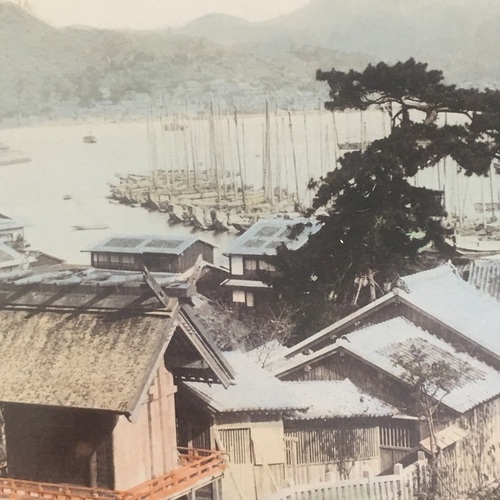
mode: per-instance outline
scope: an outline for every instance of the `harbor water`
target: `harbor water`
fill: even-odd
[[[0,167],[0,213],[26,222],[26,238],[33,248],[64,259],[69,263],[88,264],[90,255],[82,252],[112,234],[195,234],[217,245],[217,262],[224,264],[223,250],[236,236],[235,232],[216,233],[197,230],[189,226],[170,225],[167,214],[114,203],[109,200],[109,184],[117,182],[116,174],[150,174],[152,168],[179,168],[195,160],[203,169],[210,161],[210,139],[206,119],[198,118],[188,122],[190,132],[166,131],[161,122],[154,125],[155,144],[152,149],[151,123],[147,120],[128,122],[103,121],[91,123],[81,122],[0,129],[0,142],[29,156],[32,162]],[[319,177],[334,168],[339,155],[338,144],[347,141],[362,141],[382,137],[389,129],[388,119],[381,113],[342,113],[312,112],[304,113],[300,110],[292,113],[270,114],[270,132],[271,160],[281,168],[281,183],[287,190],[294,192],[303,205],[309,204],[312,196],[307,189],[308,179]],[[237,136],[233,115],[219,117],[219,146],[227,170],[236,169],[239,163],[244,164],[246,182],[257,187],[262,186],[262,170],[265,117],[260,115],[238,117],[240,128]],[[416,178],[416,184],[436,188],[444,186],[448,212],[479,220],[478,204],[497,203],[499,196],[496,175],[492,175],[493,181],[456,174],[456,167],[450,163],[428,171]],[[106,229],[78,231],[73,228],[77,225],[103,225]],[[93,144],[84,143],[83,136],[93,134],[98,141]],[[237,139],[240,147],[238,159]]]

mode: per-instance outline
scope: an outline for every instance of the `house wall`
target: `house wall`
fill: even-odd
[[[290,381],[297,380],[343,380],[347,378],[363,390],[397,407],[405,406],[411,402],[407,391],[403,386],[374,368],[363,363],[345,351],[341,350],[324,358],[314,362],[309,365],[299,367],[294,371],[284,376],[280,376],[281,379]]]
[[[91,260],[93,267],[107,269],[114,269],[142,271],[145,264],[151,272],[164,272],[181,273],[193,267],[200,255],[207,262],[214,263],[214,250],[212,246],[200,241],[197,241],[180,255],[154,253],[144,254],[137,254],[113,252],[91,252]]]
[[[363,477],[364,474],[376,475],[381,472],[379,429],[373,420],[364,422],[357,419],[342,419],[340,420],[297,421],[285,422],[285,436],[287,447],[287,465],[288,475],[295,484],[303,484]]]
[[[14,242],[18,239],[24,239],[24,227],[17,227],[19,228],[1,229],[0,230],[0,242],[10,243]]]
[[[121,416],[113,432],[113,456],[115,467],[115,488],[121,490],[128,489],[149,479],[160,476],[174,469],[177,465],[177,453],[174,396],[176,390],[171,373],[161,364],[154,380],[138,412],[137,418],[132,422]]]
[[[241,415],[238,422],[231,423],[219,418],[213,429],[215,438],[229,454],[229,464],[222,481],[222,498],[227,499],[258,500],[284,487],[287,483],[285,460],[284,429],[282,420],[270,420],[257,422],[246,419]]]
[[[8,467],[10,477],[42,482],[65,483],[113,488],[114,484],[112,457],[110,453],[112,429],[116,422],[116,418],[113,414],[83,410],[23,405],[12,405],[6,404],[4,408],[5,429]]]
[[[439,471],[445,485],[451,489],[456,499],[471,491],[475,491],[487,485],[500,476],[500,397],[494,400],[480,405],[456,419],[454,423],[469,433],[466,437],[445,449],[439,454],[438,461]]]

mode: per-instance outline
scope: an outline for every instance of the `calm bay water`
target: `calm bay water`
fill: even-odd
[[[0,142],[31,157],[31,163],[0,167],[0,213],[26,220],[26,237],[33,248],[63,258],[72,264],[89,263],[89,254],[80,252],[112,234],[192,234],[196,229],[179,225],[169,225],[167,214],[109,203],[109,183],[116,182],[116,174],[147,174],[152,167],[152,151],[156,151],[154,163],[160,168],[173,168],[193,161],[202,166],[210,162],[208,121],[199,119],[188,122],[189,133],[165,132],[158,121],[153,126],[145,121],[113,123],[109,122],[41,125],[0,130]],[[298,197],[306,206],[312,196],[306,190],[308,178],[320,176],[333,168],[339,151],[334,147],[335,142],[357,141],[382,137],[388,130],[388,119],[380,113],[337,113],[334,119],[330,113],[295,111],[292,115],[292,128],[286,111],[270,117],[271,162],[280,165],[282,186],[295,193],[295,174],[297,174]],[[227,170],[238,166],[237,135],[240,142],[240,159],[246,170],[247,182],[259,187],[262,182],[262,168],[264,125],[264,115],[239,117],[239,132],[235,130],[233,115],[220,116],[217,127],[219,149],[224,151],[223,160]],[[476,203],[499,201],[498,175],[493,175],[493,180],[456,176],[456,166],[449,162],[445,167],[427,171],[416,180],[417,184],[437,188],[440,184],[445,186],[447,208],[450,213],[459,213],[472,219],[481,219],[475,208]],[[207,231],[195,233],[218,245],[218,262],[223,263],[222,251],[237,235],[231,232],[216,234]],[[80,224],[107,224],[107,230],[77,231],[71,226]],[[82,138],[90,132],[97,137],[97,144],[84,144]],[[67,195],[72,196],[70,200],[62,199]]]
[[[15,218],[21,218],[27,222],[26,237],[32,248],[63,258],[70,263],[89,264],[89,254],[80,252],[112,234],[190,234],[195,230],[190,227],[169,225],[167,214],[110,203],[106,198],[109,194],[108,182],[115,182],[115,173],[148,173],[148,147],[144,123],[92,124],[92,132],[98,139],[97,144],[84,144],[81,138],[89,132],[89,125],[45,126],[0,130],[0,141],[29,155],[33,160],[29,163],[0,167],[0,212]],[[213,242],[219,247],[218,258],[235,234],[200,232],[200,237]],[[97,223],[109,225],[107,230],[76,231],[72,225]],[[64,195],[71,195],[73,199],[63,200]]]

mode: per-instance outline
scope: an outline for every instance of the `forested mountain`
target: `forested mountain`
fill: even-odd
[[[138,101],[146,104],[151,98],[168,108],[191,105],[195,108],[205,105],[212,99],[228,106],[238,104],[248,109],[261,109],[265,98],[278,98],[282,105],[302,105],[318,101],[318,95],[326,96],[325,86],[314,81],[317,67],[334,64],[347,68],[353,64],[362,65],[367,61],[361,57],[342,54],[330,49],[284,44],[268,47],[260,42],[227,46],[202,38],[167,29],[163,31],[113,31],[81,27],[55,28],[41,21],[11,3],[0,3],[0,111],[0,118],[34,115],[60,116],[65,113],[82,113],[104,105],[108,108]]]
[[[279,101],[282,106],[312,106],[326,97],[326,86],[315,81],[315,70],[362,68],[369,62],[404,60],[410,57],[429,62],[432,67],[443,69],[449,80],[465,84],[493,85],[500,80],[500,62],[496,56],[500,7],[494,0],[449,0],[445,2],[401,0],[313,0],[300,10],[265,22],[253,23],[231,16],[214,14],[195,20],[182,28],[157,31],[113,31],[82,27],[56,28],[38,19],[14,4],[0,1],[0,119],[31,115],[64,116],[110,109],[116,111],[137,108],[138,101],[146,107],[151,98],[171,110],[186,105],[198,110],[213,99],[228,107],[236,104],[249,110],[261,109],[265,98]]]

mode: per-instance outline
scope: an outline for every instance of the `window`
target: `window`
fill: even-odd
[[[235,464],[239,464],[252,463],[250,433],[250,429],[246,428],[241,428],[239,429],[223,429],[219,430],[220,438],[226,451],[229,453],[229,462]]]
[[[94,264],[98,267],[107,267],[109,262],[108,255],[106,254],[101,253],[97,253],[94,257]]]
[[[245,258],[244,261],[244,275],[247,276],[257,276],[258,262],[256,259]]]
[[[115,267],[119,267],[120,263],[120,256],[117,254],[111,254],[110,257],[110,262],[111,266]]]
[[[275,266],[272,264],[264,260],[259,260],[258,265],[259,270],[270,272],[275,272],[276,270]]]
[[[411,432],[409,426],[397,426],[394,425],[390,426],[384,426],[380,427],[380,445],[384,447],[393,448],[399,448],[408,449],[412,448]]]
[[[121,258],[122,268],[125,269],[134,269],[135,260],[133,255],[122,255]]]
[[[233,302],[238,303],[245,303],[246,301],[245,296],[245,292],[242,290],[233,290]]]

